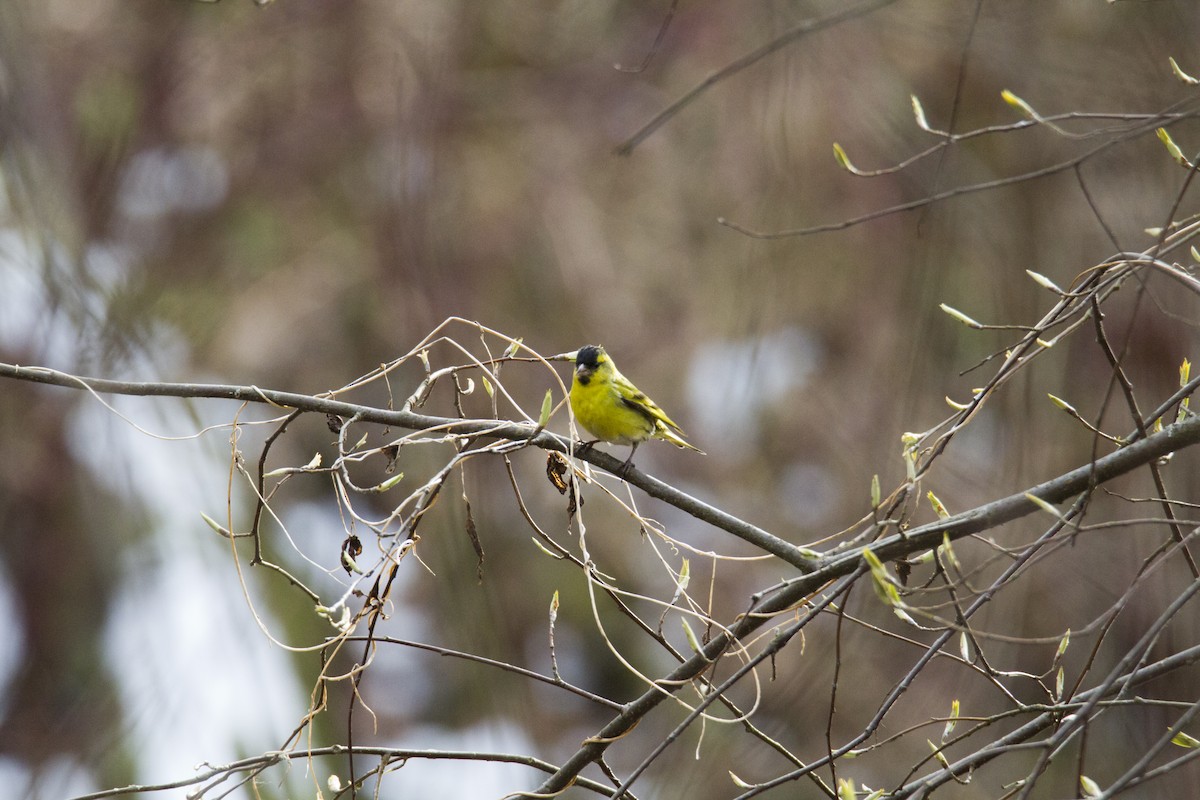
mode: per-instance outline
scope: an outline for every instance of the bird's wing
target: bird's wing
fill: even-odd
[[[652,422],[657,421],[661,422],[669,428],[682,434],[682,429],[672,420],[665,413],[657,404],[622,375],[617,375],[613,381],[622,402],[628,407],[638,412]]]

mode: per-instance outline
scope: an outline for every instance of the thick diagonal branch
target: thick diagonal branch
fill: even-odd
[[[883,561],[897,559],[937,547],[947,535],[952,541],[999,526],[1035,512],[1048,513],[1028,496],[1032,495],[1049,504],[1063,503],[1083,492],[1162,457],[1200,442],[1200,417],[1194,417],[1044,483],[962,513],[878,541],[869,548]],[[735,639],[744,639],[771,620],[773,615],[794,607],[832,581],[849,575],[862,566],[861,550],[820,558],[814,570],[764,598],[751,614],[742,616],[729,632],[718,635],[700,653],[679,666],[631,703],[588,741],[560,769],[537,789],[540,794],[564,790],[587,764],[601,756],[610,744],[627,733],[671,692],[702,673],[714,659],[732,649]]]

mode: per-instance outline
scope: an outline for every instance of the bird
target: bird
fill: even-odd
[[[575,352],[575,367],[569,397],[574,418],[596,439],[582,444],[585,450],[600,441],[633,446],[621,469],[622,474],[629,469],[638,444],[651,438],[661,439],[680,447],[703,453],[684,439],[682,430],[657,404],[620,373],[612,359],[601,345],[585,345]]]

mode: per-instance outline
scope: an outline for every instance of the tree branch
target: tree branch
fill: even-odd
[[[775,554],[801,569],[805,574],[764,597],[726,633],[722,633],[623,709],[545,782],[539,791],[559,791],[575,781],[584,767],[602,757],[608,746],[630,731],[650,711],[778,613],[791,609],[837,579],[847,579],[863,570],[861,550],[837,552],[820,559],[805,558],[796,547],[775,536],[685,494],[633,468],[626,479],[644,491]],[[1045,509],[1029,498],[1030,494],[1049,504],[1062,503],[1087,490],[1155,460],[1200,442],[1200,417],[1191,417],[1112,453],[1024,491],[878,541],[870,549],[882,560],[892,560],[937,547],[947,537],[954,541]],[[53,370],[0,364],[0,376],[97,392],[157,396],[221,398],[324,413],[415,430],[435,429],[452,434],[491,436],[521,441],[549,450],[571,452],[570,441],[527,424],[493,420],[462,420],[368,407],[320,397],[266,390],[251,386],[125,382],[77,377]],[[622,465],[618,458],[590,451],[582,457],[597,466],[616,472]]]
[[[435,430],[454,435],[480,435],[527,443],[545,450],[566,453],[622,477],[648,494],[780,558],[803,572],[813,571],[816,561],[805,556],[798,547],[762,529],[687,494],[633,467],[623,471],[624,461],[593,448],[581,452],[569,439],[538,428],[531,424],[489,419],[463,419],[434,416],[349,403],[318,395],[307,395],[249,386],[210,384],[135,382],[77,376],[44,367],[26,367],[0,363],[0,377],[85,390],[92,393],[187,398],[215,398],[270,405],[284,410],[297,409],[412,430]]]
[[[740,57],[707,77],[660,112],[630,137],[615,148],[614,152],[619,155],[629,155],[633,149],[708,89],[806,35],[872,12],[891,4],[897,0],[869,0],[830,16],[806,20],[786,31],[778,37],[757,49]]]
[[[1039,511],[1045,513],[1042,507],[1026,496],[1031,494],[1051,504],[1063,502],[1088,489],[1200,441],[1200,416],[1170,426],[1161,432],[1037,486],[959,514],[881,540],[870,548],[882,561],[893,560],[939,546],[946,535],[954,541]],[[589,762],[601,756],[609,744],[630,731],[636,723],[666,697],[698,675],[733,646],[734,640],[742,640],[769,622],[773,615],[794,607],[832,581],[846,577],[863,568],[860,549],[819,559],[817,569],[768,595],[726,632],[714,637],[702,651],[672,671],[630,704],[590,739],[538,790],[544,792],[561,791]],[[833,595],[846,588],[839,585]]]

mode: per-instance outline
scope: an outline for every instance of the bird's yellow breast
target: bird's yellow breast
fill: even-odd
[[[577,376],[573,379],[570,394],[570,403],[576,421],[595,437],[606,442],[625,445],[646,441],[656,429],[654,421],[625,402],[615,384],[607,375],[596,374],[585,385]]]

